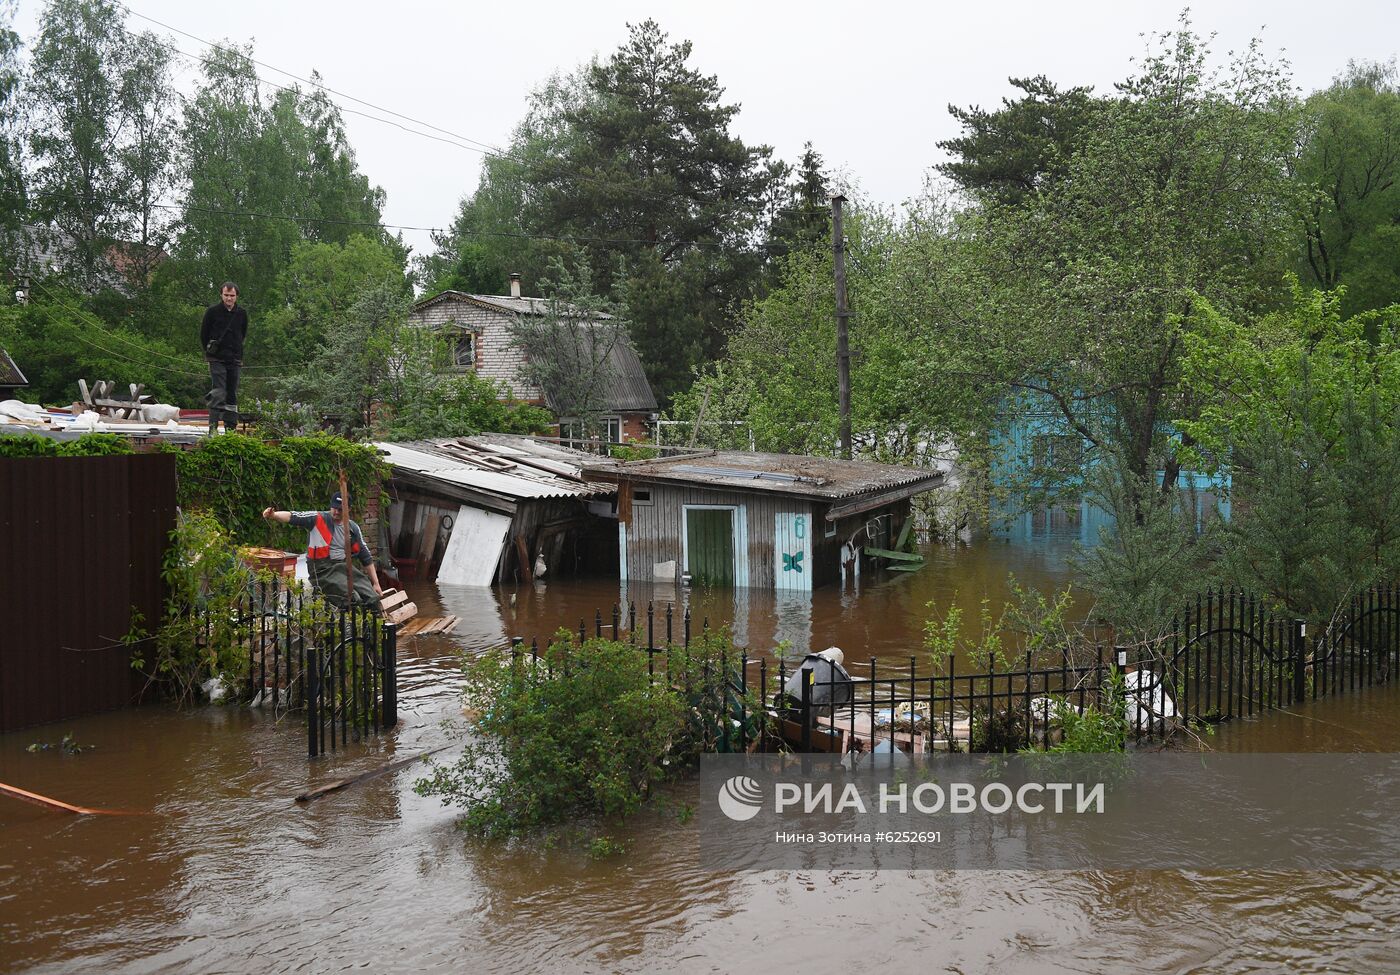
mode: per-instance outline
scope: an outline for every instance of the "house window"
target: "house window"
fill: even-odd
[[[1050,434],[1038,434],[1032,439],[1031,460],[1032,468],[1038,472],[1061,474],[1072,474],[1083,467],[1084,443],[1082,438],[1076,435]]]
[[[651,490],[648,489],[636,489],[633,493],[633,505],[653,505]]]
[[[587,442],[595,442],[599,437],[606,443],[621,443],[621,418],[616,416],[599,418],[593,428],[595,432],[591,436],[587,433],[585,423],[578,418],[566,417],[559,419],[559,438],[574,445],[582,445]]]
[[[583,440],[583,424],[581,420],[570,418],[561,418],[559,422],[559,438],[572,446]]]
[[[452,357],[453,367],[461,372],[475,369],[475,334],[469,331],[462,330],[457,332],[453,337],[452,346]]]

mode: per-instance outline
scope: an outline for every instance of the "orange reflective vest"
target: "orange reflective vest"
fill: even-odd
[[[333,538],[333,531],[326,521],[323,514],[319,511],[316,515],[316,521],[309,534],[308,541],[307,556],[308,560],[321,560],[330,558],[330,549]],[[351,555],[357,555],[360,550],[359,542],[353,540],[352,533],[351,544]],[[324,544],[317,546],[318,537]]]

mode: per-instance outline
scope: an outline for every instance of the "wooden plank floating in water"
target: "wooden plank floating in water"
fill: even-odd
[[[307,803],[331,793],[345,788],[351,785],[370,780],[408,766],[452,746],[442,746],[407,759],[402,759],[352,777],[335,781],[308,791],[295,797],[294,801],[298,803]]]
[[[99,809],[73,805],[0,782],[0,793],[14,798],[57,811],[80,815],[137,815],[142,814],[134,811]]]
[[[918,554],[878,548],[867,547],[863,550],[865,555],[893,560],[922,563],[924,560],[922,555]]]
[[[423,618],[415,619],[403,626],[398,633],[402,636],[409,636],[447,634],[453,630],[459,621],[455,615],[439,618]]]

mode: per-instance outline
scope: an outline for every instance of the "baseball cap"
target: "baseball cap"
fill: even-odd
[[[340,492],[336,492],[332,496],[330,504],[331,509],[342,507],[342,496]]]

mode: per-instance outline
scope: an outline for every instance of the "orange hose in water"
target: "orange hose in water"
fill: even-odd
[[[74,805],[37,794],[0,782],[0,793],[53,810],[80,815],[139,815],[140,813],[132,811],[97,809]]]

